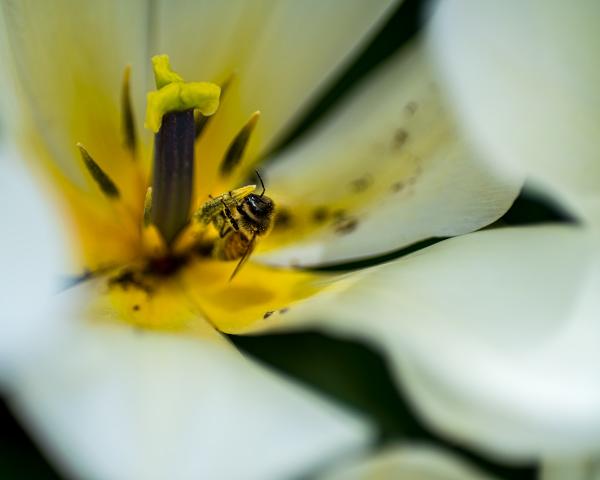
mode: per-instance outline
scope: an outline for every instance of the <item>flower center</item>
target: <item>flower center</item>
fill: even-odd
[[[219,235],[219,240],[210,239],[213,248],[207,251],[207,241],[192,241],[197,252],[203,250],[218,259],[227,260],[243,259],[251,250],[257,236],[266,234],[269,230],[274,207],[272,200],[264,195],[264,191],[259,195],[254,194],[255,184],[238,188],[215,197],[210,196],[192,217],[194,191],[195,149],[196,140],[206,125],[209,117],[215,113],[218,107],[221,88],[217,85],[205,82],[184,82],[183,78],[170,68],[168,55],[156,55],[152,60],[157,90],[148,93],[145,126],[155,134],[152,179],[152,185],[147,189],[144,207],[144,227],[153,225],[165,247],[163,257],[152,265],[179,264],[173,259],[181,259],[181,248],[177,248],[176,242],[195,217],[201,230],[214,226]],[[220,175],[225,177],[231,174],[241,160],[260,113],[256,111],[231,143],[219,167]],[[120,191],[108,174],[102,170],[83,146],[78,143],[85,166],[104,194],[111,199],[119,199]],[[123,90],[124,128],[127,148],[134,150],[137,143],[129,91],[129,73],[127,69]]]
[[[258,242],[269,233],[275,212],[274,201],[265,194],[265,187],[257,171],[257,181],[262,186],[235,184],[248,173],[240,171],[245,151],[259,118],[256,111],[230,141],[215,169],[217,182],[230,190],[208,194],[196,190],[213,190],[215,186],[204,187],[198,183],[197,161],[198,143],[219,105],[221,88],[213,83],[187,82],[171,69],[166,54],[152,58],[157,90],[148,93],[145,126],[154,133],[154,148],[151,181],[146,182],[139,166],[137,171],[146,195],[141,209],[141,199],[135,200],[137,188],[129,191],[123,181],[115,182],[108,171],[103,170],[83,145],[79,146],[84,165],[120,221],[127,218],[122,233],[118,227],[113,232],[127,237],[123,244],[131,244],[130,254],[117,255],[98,268],[99,273],[109,272],[105,296],[119,312],[118,316],[144,327],[190,329],[200,318],[225,331],[239,331],[259,319],[273,321],[277,312],[285,312],[293,301],[311,295],[320,288],[314,284],[316,275],[246,263]],[[124,79],[122,97],[124,145],[135,157],[139,149],[129,91],[129,73],[127,69]],[[127,204],[127,197],[134,197],[134,207]],[[206,173],[206,165],[200,165],[202,173]]]

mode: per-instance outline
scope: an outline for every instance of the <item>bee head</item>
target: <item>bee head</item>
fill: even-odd
[[[260,234],[265,233],[270,227],[275,206],[271,198],[264,195],[250,194],[245,198],[243,203],[239,210],[243,218],[251,224],[256,232]]]
[[[250,210],[254,216],[259,217],[270,216],[274,209],[274,203],[271,198],[263,195],[251,194],[247,196],[246,201]]]

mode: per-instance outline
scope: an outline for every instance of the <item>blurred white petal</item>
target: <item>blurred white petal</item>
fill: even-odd
[[[309,100],[325,85],[339,69],[358,54],[361,46],[374,35],[400,2],[399,0],[331,0],[324,2],[319,0],[283,1],[264,0],[252,2],[241,0],[221,2],[193,0],[174,4],[168,1],[159,2],[156,10],[157,28],[156,53],[170,53],[173,63],[186,78],[218,81],[234,71],[239,79],[239,98],[245,119],[256,110],[263,112],[259,126],[261,141],[265,145],[292,123],[295,116],[308,107]],[[230,139],[242,125],[227,125],[233,134],[225,137]]]
[[[540,480],[600,480],[600,458],[580,458],[575,458],[565,459],[555,458],[542,462],[540,473]]]
[[[39,347],[40,342],[50,341],[49,337],[55,333],[52,319],[47,317],[46,313],[59,286],[59,276],[65,269],[66,254],[60,219],[37,182],[33,179],[22,158],[18,157],[4,145],[0,149],[0,217],[2,221],[2,233],[0,237],[0,304],[2,309],[0,319],[0,376],[6,375],[16,357],[26,356]]]
[[[342,468],[335,469],[331,472],[322,476],[320,480],[391,480],[395,479],[404,480],[492,480],[489,476],[483,474],[453,455],[437,447],[422,445],[408,445],[391,446],[376,454]]]
[[[265,173],[268,178],[270,194],[290,210],[291,222],[289,233],[290,248],[275,252],[267,258],[269,262],[299,265],[311,265],[379,254],[391,251],[429,237],[458,235],[478,229],[496,220],[509,208],[519,192],[521,180],[501,175],[499,171],[474,157],[456,132],[437,91],[436,82],[421,45],[414,45],[397,56],[358,87],[349,100],[307,139],[283,154]],[[312,233],[298,240],[295,236],[300,221],[308,223]],[[327,207],[329,215],[320,229],[313,213]],[[268,241],[281,242],[287,232],[275,229]],[[336,220],[334,210],[343,211],[344,218]]]
[[[538,227],[480,232],[445,241],[389,264],[347,276],[350,287],[318,296],[294,307],[284,315],[288,324],[312,321],[341,333],[367,338],[384,347],[393,362],[399,381],[403,382],[419,410],[434,427],[477,448],[482,448],[497,455],[523,459],[545,454],[577,452],[596,449],[600,441],[600,376],[596,373],[600,359],[600,326],[598,322],[600,278],[600,257],[593,252],[599,238],[582,230],[566,227]],[[280,318],[274,314],[269,320],[276,326]]]
[[[463,122],[465,130],[486,158],[529,173],[542,187],[551,189],[572,211],[590,221],[600,222],[600,163],[598,157],[600,130],[600,28],[600,2],[587,0],[573,4],[559,0],[533,0],[516,4],[509,2],[458,0],[450,2],[441,2],[429,30],[432,50],[444,79],[450,102]]]
[[[131,63],[133,80],[141,86],[149,70],[146,46],[146,30],[147,2],[140,0],[122,2],[115,0],[75,3],[69,0],[59,0],[51,2],[19,1],[6,0],[2,5],[7,25],[9,45],[13,54],[19,78],[19,93],[24,94],[28,115],[32,120],[42,144],[52,158],[71,178],[83,182],[76,143],[81,142],[105,165],[112,160],[121,145],[120,114],[121,83],[125,66]],[[137,88],[134,92],[137,119],[142,118],[142,103],[145,89]],[[1,94],[15,96],[13,90]]]
[[[279,479],[299,475],[345,454],[355,454],[371,440],[370,428],[359,419],[246,359],[229,345],[206,339],[140,330],[121,324],[84,323],[78,321],[64,338],[22,370],[12,392],[13,405],[44,449],[64,472],[77,478],[96,479],[217,479]]]
[[[11,62],[11,53],[8,44],[7,30],[4,15],[4,11],[0,6],[0,64],[4,66],[0,71],[0,142],[6,142],[11,127],[19,124],[18,118],[19,110],[17,107],[15,96],[12,92],[14,92],[16,84],[14,76],[14,70],[8,67]]]

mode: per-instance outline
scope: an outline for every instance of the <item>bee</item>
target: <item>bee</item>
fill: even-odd
[[[261,184],[262,190],[260,195],[254,193],[256,185],[248,185],[209,199],[195,214],[196,220],[207,225],[212,223],[219,235],[212,248],[212,257],[221,260],[230,261],[240,259],[230,278],[231,281],[241,269],[252,253],[256,245],[257,238],[266,234],[272,226],[275,207],[273,200],[264,194],[266,190],[261,176],[256,172]]]

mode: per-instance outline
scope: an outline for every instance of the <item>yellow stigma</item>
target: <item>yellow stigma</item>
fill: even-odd
[[[165,54],[160,55],[155,55],[151,60],[152,62],[155,79],[157,90],[171,83],[180,82],[184,81],[182,77],[171,69],[169,56]]]
[[[159,131],[162,121],[162,117],[169,112],[183,111],[191,109],[196,109],[205,116],[209,116],[215,113],[219,105],[219,99],[221,90],[218,85],[207,82],[184,82],[183,78],[170,68],[168,55],[157,55],[152,58],[153,67],[157,90],[147,93],[147,106],[145,122],[145,127],[155,133]]]

